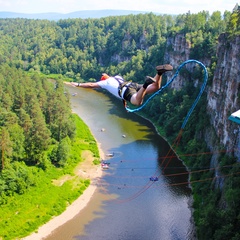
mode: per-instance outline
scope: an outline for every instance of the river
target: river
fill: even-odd
[[[191,191],[188,185],[188,175],[187,170],[179,159],[175,156],[169,159],[163,158],[168,154],[169,146],[157,133],[153,125],[148,121],[133,113],[126,112],[121,102],[117,99],[104,92],[90,89],[83,89],[66,86],[71,95],[77,93],[71,99],[72,108],[85,122],[89,127],[104,153],[114,153],[113,157],[106,156],[104,160],[110,162],[109,169],[105,170],[102,178],[97,182],[98,188],[87,207],[71,220],[54,231],[46,240],[68,240],[72,239],[81,240],[179,240],[192,239],[194,226],[191,220],[191,209],[189,205],[191,198]],[[149,181],[151,176],[158,177],[158,181]]]

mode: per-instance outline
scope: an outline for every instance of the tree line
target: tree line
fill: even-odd
[[[107,71],[112,74],[116,74],[120,73],[128,79],[136,80],[139,76],[139,72],[144,73],[149,73],[157,63],[161,63],[166,42],[168,37],[177,33],[184,33],[192,46],[192,54],[199,59],[204,52],[209,57],[216,45],[216,39],[220,33],[226,30],[230,16],[230,12],[225,12],[223,18],[220,12],[216,11],[211,16],[206,10],[197,14],[193,14],[189,13],[175,16],[167,15],[142,14],[116,17],[110,17],[98,19],[75,19],[61,20],[56,22],[44,20],[14,19],[0,19],[0,63],[7,63],[11,66],[15,66],[24,70],[41,72],[47,74],[52,73],[61,74],[65,76],[75,78],[77,81],[89,79],[98,79],[101,71]],[[206,51],[200,51],[203,47],[207,47]],[[233,23],[232,29],[236,28]]]
[[[64,88],[62,80],[54,83],[47,81],[45,77],[40,77],[38,74],[28,75],[20,69],[19,69],[4,64],[0,66],[0,143],[1,165],[1,196],[5,195],[11,195],[15,190],[19,193],[23,191],[20,186],[15,186],[11,189],[11,182],[5,181],[5,170],[13,168],[17,162],[24,162],[28,165],[38,165],[43,168],[46,163],[46,159],[50,159],[52,163],[64,164],[66,157],[64,154],[59,154],[66,143],[66,138],[73,138],[75,129],[75,125],[71,115],[71,110],[68,95],[64,95]],[[49,150],[49,146],[52,146],[51,152],[47,153]],[[27,178],[27,173],[22,177]],[[9,176],[6,177],[9,181]],[[27,185],[27,181],[24,183]]]

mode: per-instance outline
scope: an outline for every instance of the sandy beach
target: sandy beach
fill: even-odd
[[[93,195],[97,187],[97,183],[98,179],[102,176],[103,172],[100,165],[97,166],[92,163],[93,158],[89,151],[83,151],[82,156],[85,160],[78,165],[75,170],[75,174],[83,178],[87,178],[91,180],[91,183],[88,188],[84,191],[82,195],[70,205],[67,208],[61,215],[54,217],[48,222],[42,226],[32,234],[22,239],[23,240],[41,240],[45,238],[49,235],[56,229],[70,220],[78,214],[82,209],[86,207]],[[101,158],[103,154],[100,148],[98,143],[98,145]],[[67,178],[64,179],[67,180]]]

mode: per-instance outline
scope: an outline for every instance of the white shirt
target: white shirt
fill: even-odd
[[[102,88],[105,89],[118,98],[120,98],[118,92],[119,82],[113,77],[109,77],[108,79],[104,80],[102,80],[96,83]],[[121,82],[125,81],[120,76],[116,76],[114,77],[118,77],[119,81]]]

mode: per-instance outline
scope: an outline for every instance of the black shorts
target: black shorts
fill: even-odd
[[[123,96],[124,100],[125,100],[130,102],[131,98],[134,94],[138,92],[143,85],[142,84],[134,83],[130,83],[132,84],[128,85],[126,90],[125,91]]]

